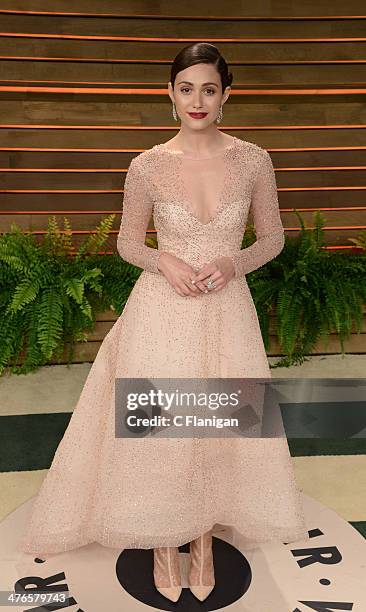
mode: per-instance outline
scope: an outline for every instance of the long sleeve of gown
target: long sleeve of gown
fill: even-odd
[[[253,213],[253,219],[256,232],[256,241],[251,245],[241,250],[232,256],[235,268],[235,278],[257,269],[269,261],[275,258],[282,250],[284,246],[284,229],[282,224],[280,215],[275,174],[271,158],[267,151],[264,150],[263,160],[260,165],[258,174],[253,188],[251,206]]]
[[[155,273],[161,274],[157,265],[160,254],[159,250],[145,245],[146,232],[151,216],[153,203],[149,191],[146,178],[135,158],[131,162],[125,179],[121,225],[117,239],[117,249],[119,253],[124,260],[145,270]]]

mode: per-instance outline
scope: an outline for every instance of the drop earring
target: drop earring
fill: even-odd
[[[216,119],[216,123],[220,123],[221,122],[223,117],[222,106],[220,106],[220,109],[218,115]]]
[[[173,115],[174,120],[177,121],[178,119],[177,113],[176,111],[175,102],[173,101],[172,113]]]

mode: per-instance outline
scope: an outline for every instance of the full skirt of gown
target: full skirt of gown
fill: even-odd
[[[286,438],[154,439],[115,438],[115,377],[144,378],[271,377],[255,307],[245,276],[235,278],[221,291],[188,298],[176,293],[163,276],[144,270],[132,290],[122,313],[102,342],[69,423],[39,492],[32,502],[31,516],[21,540],[21,550],[39,555],[58,553],[94,542],[110,547],[143,549],[161,546],[179,546],[194,539],[216,525],[228,525],[243,538],[248,550],[268,541],[291,542],[308,538],[300,492],[296,485],[292,463]]]

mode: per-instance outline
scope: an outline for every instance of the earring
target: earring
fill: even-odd
[[[176,111],[175,102],[173,101],[172,113],[173,115],[174,120],[177,121],[178,119],[177,113]]]
[[[221,106],[217,117],[216,120],[216,122],[217,124],[221,122],[223,117],[222,106]]]

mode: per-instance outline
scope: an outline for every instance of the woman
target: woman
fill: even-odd
[[[204,601],[215,585],[212,551],[212,532],[215,524],[229,525],[243,536],[249,549],[269,540],[292,542],[308,537],[286,438],[213,439],[117,439],[114,434],[114,378],[238,378],[271,376],[256,312],[245,275],[277,256],[284,246],[284,233],[280,218],[274,172],[269,154],[257,145],[222,133],[217,129],[233,78],[216,46],[203,42],[184,47],[173,62],[169,89],[174,118],[182,120],[179,133],[166,143],[156,145],[132,159],[125,181],[122,219],[117,245],[121,257],[143,269],[118,320],[103,341],[34,506],[32,516],[22,549],[42,555],[69,549],[96,541],[108,547],[154,548],[154,579],[157,589],[170,600],[177,601],[181,592],[178,546],[191,541],[190,589],[199,600]],[[250,206],[252,211],[258,240],[247,249],[240,249]],[[158,250],[145,245],[146,230],[152,213],[158,236]]]

